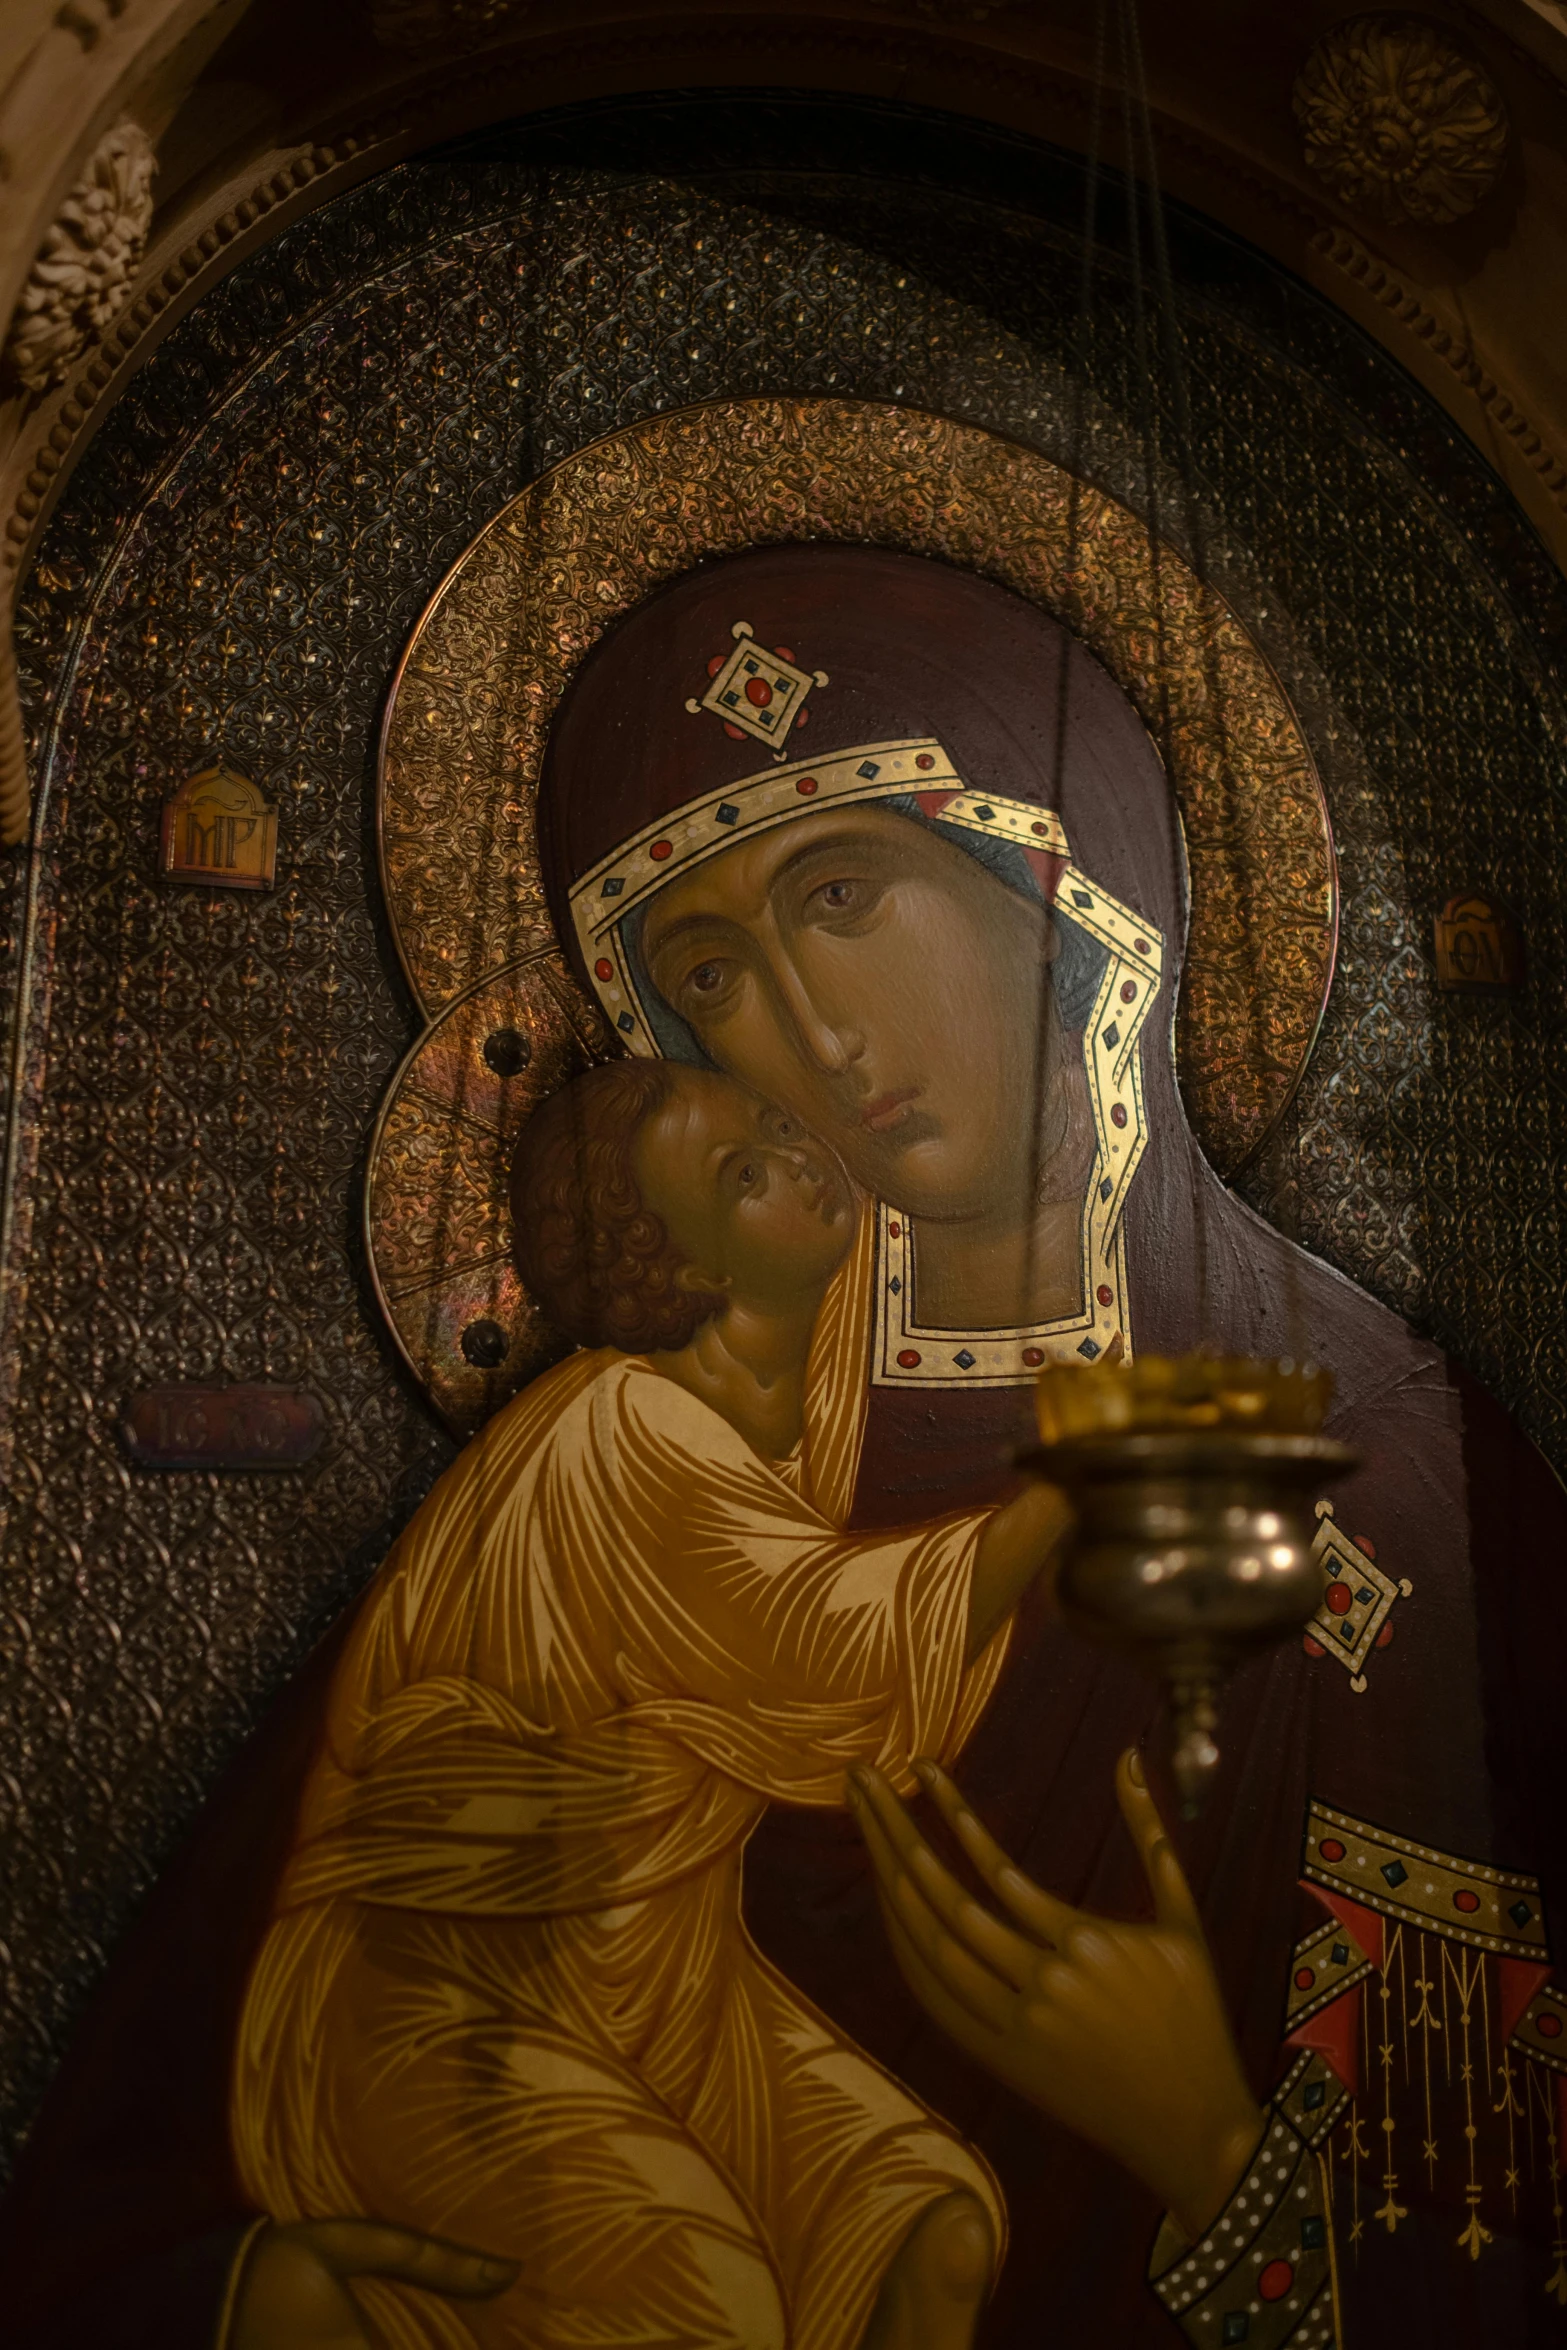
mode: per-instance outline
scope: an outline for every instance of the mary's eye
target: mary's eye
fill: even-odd
[[[706,962],[699,965],[689,974],[686,984],[690,990],[699,994],[714,994],[723,986],[724,966],[718,962]]]
[[[830,910],[844,910],[856,903],[856,885],[850,880],[838,880],[824,884],[818,892],[820,902]]]

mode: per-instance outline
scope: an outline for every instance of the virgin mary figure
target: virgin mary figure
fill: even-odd
[[[1330,1523],[1323,1617],[1305,1643],[1249,1668],[1228,1703],[1223,1774],[1192,1845],[1195,1875],[1243,2057],[1265,2093],[1294,2048],[1327,2048],[1340,2090],[1360,2086],[1347,1999],[1319,2001],[1354,1969],[1338,1921],[1360,1919],[1357,1961],[1384,1918],[1425,1951],[1484,1914],[1496,1964],[1494,2067],[1549,1966],[1539,1879],[1567,1891],[1567,1838],[1547,1790],[1563,1778],[1552,1709],[1503,1694],[1542,1639],[1560,1655],[1564,1512],[1554,1480],[1477,1388],[1402,1323],[1256,1219],[1211,1173],[1183,1116],[1171,1050],[1185,879],[1178,823],[1154,744],[1116,685],[1082,646],[1016,595],[934,561],[860,547],[794,546],[714,561],[642,605],[583,662],[552,727],[539,796],[544,873],[559,934],[627,1049],[719,1066],[788,1110],[833,1147],[865,1198],[859,1239],[821,1321],[807,1439],[815,1488],[847,1526],[892,1525],[1005,1495],[1041,1363],[1199,1346],[1327,1363],[1337,1381],[1333,1427],[1361,1451],[1350,1544]],[[786,1975],[987,2152],[1008,2196],[1014,2243],[985,2338],[1159,2340],[1169,2324],[1144,2279],[1157,2214],[1143,2188],[1031,2114],[937,2032],[895,1978],[854,1835],[834,1814],[776,1811],[749,1847],[745,1882],[751,1931]],[[1002,1681],[961,1767],[965,1790],[1019,1864],[1073,1902],[1135,1915],[1143,1895],[1111,1792],[1116,1753],[1157,1736],[1155,1700],[1134,1670],[1089,1651],[1042,1612],[1017,1630]],[[1433,2112],[1391,2198],[1415,2219],[1353,2254],[1357,2309],[1406,2312],[1412,2243],[1429,2284],[1482,2197],[1492,2223],[1490,2288],[1509,2299],[1541,2260],[1500,2153],[1492,2175],[1464,2169],[1462,2122]],[[1414,2082],[1383,2081],[1391,2147]],[[1296,1951],[1321,1932],[1333,1926],[1321,1982]],[[1434,2341],[1462,2305],[1443,2287],[1430,2305]],[[1445,2245],[1421,2209],[1457,2213]]]

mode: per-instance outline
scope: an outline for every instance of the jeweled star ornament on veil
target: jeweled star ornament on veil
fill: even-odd
[[[728,656],[715,656],[709,664],[710,686],[700,699],[688,698],[684,707],[693,714],[710,711],[724,722],[726,731],[737,740],[749,736],[772,747],[781,746],[792,729],[806,722],[807,698],[812,686],[824,687],[830,682],[826,671],[808,672],[796,666],[791,649],[777,646],[769,652],[756,643],[752,624],[743,620],[733,623],[734,649]],[[781,760],[786,754],[782,747],[774,747],[774,755]]]

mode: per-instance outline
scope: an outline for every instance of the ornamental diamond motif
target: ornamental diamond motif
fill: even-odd
[[[1324,1499],[1317,1504],[1319,1524],[1311,1555],[1324,1576],[1324,1595],[1306,1634],[1308,1653],[1332,1655],[1350,1672],[1352,1689],[1362,1694],[1367,1687],[1364,1667],[1373,1647],[1391,1636],[1387,1623],[1397,1600],[1410,1598],[1413,1585],[1407,1577],[1396,1582],[1384,1574],[1360,1546],[1349,1539],[1335,1522],[1333,1505]]]
[[[756,642],[749,622],[734,624],[735,648],[726,659],[716,665],[707,690],[700,700],[688,700],[686,706],[691,712],[709,711],[722,718],[732,733],[749,736],[772,747],[781,746],[803,712],[811,687],[828,683],[825,672],[808,672],[797,667],[785,648],[765,649]]]

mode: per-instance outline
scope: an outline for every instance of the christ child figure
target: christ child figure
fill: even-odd
[[[995,1685],[1014,1605],[1060,1545],[1068,1513],[1051,1490],[899,1529],[847,1535],[822,1506],[804,1434],[808,1383],[832,1377],[832,1295],[862,1218],[836,1162],[780,1112],[726,1076],[674,1063],[599,1067],[553,1098],[524,1131],[512,1182],[519,1265],[531,1289],[577,1349],[494,1418],[432,1493],[380,1573],[339,1666],[289,1868],[247,1993],[231,2107],[236,2151],[255,2204],[280,2221],[367,2213],[505,2257],[516,2280],[492,2301],[456,2304],[382,2281],[358,2286],[370,2319],[393,2350],[479,2344],[545,2350],[963,2350],[1001,2252],[1005,2213],[984,2160],[827,2021],[751,1945],[740,1911],[745,1843],[769,1804],[840,1806],[850,1769],[868,1766],[907,1789],[915,1756],[953,1757]]]

